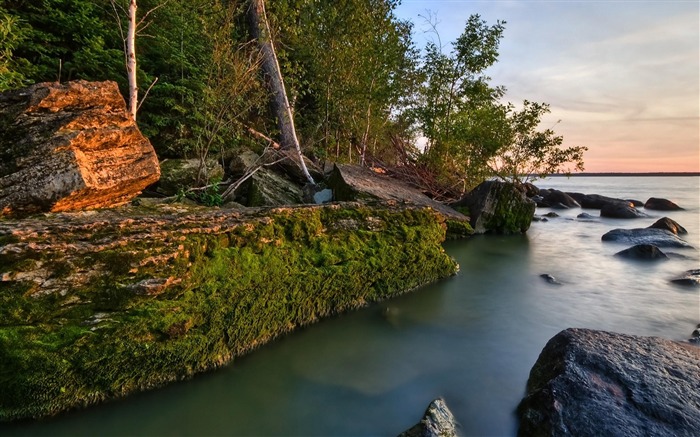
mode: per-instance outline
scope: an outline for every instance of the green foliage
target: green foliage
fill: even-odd
[[[222,364],[302,325],[405,292],[422,284],[453,274],[457,267],[439,245],[446,235],[443,226],[431,210],[391,210],[362,207],[356,209],[328,207],[276,211],[264,219],[249,221],[219,234],[176,233],[180,256],[166,263],[145,262],[139,255],[155,244],[149,239],[115,247],[111,252],[73,258],[71,275],[84,269],[99,269],[101,280],[85,285],[77,283],[62,293],[34,296],[11,281],[0,282],[0,309],[4,322],[0,330],[0,420],[42,416],[161,385]],[[158,295],[139,294],[130,285],[149,278],[181,278]],[[63,259],[64,253],[42,253],[48,259]],[[155,254],[169,249],[169,243],[164,240]],[[19,259],[7,267],[18,271]],[[119,229],[106,227],[105,232],[115,232]]]
[[[0,92],[23,86],[25,79],[23,74],[19,71],[19,67],[13,59],[13,52],[26,37],[26,30],[17,16],[10,15],[4,8],[0,7]]]

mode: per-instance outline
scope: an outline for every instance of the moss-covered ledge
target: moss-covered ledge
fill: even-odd
[[[193,209],[168,205],[86,213],[49,215],[21,220],[0,220],[0,421],[44,416],[163,385],[221,365],[297,327],[398,294],[456,272],[458,265],[441,249],[446,227],[443,218],[430,209],[352,204],[247,211]]]

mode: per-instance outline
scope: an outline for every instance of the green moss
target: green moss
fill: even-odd
[[[190,256],[174,259],[171,263],[135,268],[143,258],[138,247],[129,246],[90,255],[87,262],[108,267],[98,281],[70,290],[63,296],[56,294],[33,298],[19,283],[0,283],[0,309],[6,324],[0,325],[0,420],[42,416],[161,385],[223,364],[283,334],[320,319],[395,296],[423,284],[453,274],[457,267],[440,246],[445,236],[444,226],[430,210],[394,210],[362,206],[355,208],[307,208],[276,210],[265,218],[245,224],[221,234],[189,234],[179,243]],[[137,293],[128,285],[148,278],[181,278],[162,293],[151,296]],[[64,277],[72,264],[66,262],[58,266]]]

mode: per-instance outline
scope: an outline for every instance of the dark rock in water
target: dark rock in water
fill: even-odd
[[[698,380],[700,365],[700,348],[694,345],[652,337],[643,337],[582,329],[568,329],[559,333],[548,342],[531,371],[527,384],[526,396],[517,408],[520,423],[518,435],[526,436],[697,436],[700,429],[700,389]]]
[[[580,205],[581,205],[582,198],[583,199],[584,199],[586,195],[584,193],[572,192],[566,192],[566,194],[572,198]]]
[[[550,274],[541,274],[540,277],[544,279],[546,281],[551,284],[557,285],[561,285],[562,284],[558,281],[557,281],[555,277]]]
[[[586,213],[585,212],[580,214],[576,217],[579,219],[587,220],[591,220],[596,219],[596,217],[591,215],[592,214]]]
[[[700,286],[700,269],[696,269],[692,270],[689,270],[685,272],[683,276],[671,280],[671,282],[681,285],[690,286]]]
[[[529,182],[525,182],[527,183],[522,184],[522,187],[525,191],[526,196],[530,198],[531,198],[539,194],[540,189],[533,184]]]
[[[630,259],[645,260],[668,259],[668,256],[663,252],[656,246],[648,244],[640,244],[632,247],[619,252],[614,255]]]
[[[550,205],[551,208],[556,209],[570,209],[570,207],[560,202],[555,204]]]
[[[457,425],[453,415],[445,403],[443,399],[435,399],[429,406],[420,422],[408,430],[401,433],[398,437],[458,437],[456,429]]]
[[[635,207],[642,207],[644,206],[644,202],[634,199],[626,199],[624,200],[630,203]]]
[[[530,226],[536,207],[535,202],[525,196],[522,191],[512,184],[499,181],[484,181],[462,199],[454,204],[454,206],[465,206],[469,208],[471,225],[476,233],[498,233],[502,234],[525,233]]]
[[[667,247],[692,248],[692,246],[682,239],[668,230],[651,228],[638,228],[634,229],[615,229],[608,232],[601,237],[602,241],[611,241],[623,243],[638,244],[650,244],[659,247]]]
[[[647,209],[667,211],[674,210],[681,210],[683,209],[673,202],[667,199],[661,198],[650,198],[644,203],[644,208]]]
[[[647,228],[665,229],[677,235],[680,234],[687,234],[687,230],[673,220],[667,217],[663,217]]]
[[[581,198],[577,199],[580,204],[582,208],[589,209],[602,209],[605,205],[622,203],[623,204],[630,205],[630,202],[623,199],[613,198],[605,196],[594,194],[588,194],[590,195],[585,195]]]
[[[549,189],[546,193],[542,194],[543,189],[539,192],[543,199],[542,203],[546,204],[552,207],[559,205],[560,208],[564,209],[576,207],[580,207],[579,203],[569,195],[561,191],[553,189]]]
[[[543,217],[554,218],[555,218],[560,216],[555,212],[550,212],[545,214],[544,213]]]
[[[626,219],[648,217],[646,214],[638,210],[634,207],[627,203],[621,203],[609,203],[604,205],[601,209],[600,213],[601,217],[616,218],[622,218]]]

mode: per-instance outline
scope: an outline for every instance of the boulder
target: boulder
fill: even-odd
[[[591,215],[592,214],[586,213],[585,212],[577,215],[577,218],[583,220],[592,220],[596,219],[596,217]]]
[[[616,256],[630,259],[643,260],[647,260],[668,259],[668,256],[656,246],[649,244],[639,244],[619,252],[615,254]]]
[[[693,248],[692,246],[682,239],[668,230],[651,228],[638,228],[634,229],[615,229],[608,232],[601,237],[602,241],[609,241],[633,244],[648,244],[660,247]]]
[[[542,204],[546,204],[552,207],[556,207],[562,209],[580,207],[580,204],[573,198],[566,193],[558,190],[552,189],[548,189],[546,194],[542,195]]]
[[[647,228],[665,229],[677,235],[680,234],[687,234],[687,230],[679,224],[673,220],[667,217],[663,217]]]
[[[649,217],[646,214],[638,210],[629,203],[616,202],[612,203],[608,203],[602,206],[600,213],[601,217],[616,218],[620,218],[627,219]]]
[[[642,207],[644,206],[644,202],[641,201],[636,199],[625,199],[625,201],[630,203],[635,207]]]
[[[700,269],[696,269],[692,270],[689,270],[679,277],[671,280],[673,283],[686,286],[700,286]]]
[[[261,168],[243,184],[246,200],[245,205],[250,207],[263,206],[280,206],[302,204],[304,196],[302,189],[295,183],[272,171],[265,168]]]
[[[589,209],[602,209],[605,205],[612,204],[616,204],[620,203],[629,205],[631,203],[623,199],[613,198],[596,194],[587,194],[580,197],[576,197],[576,199],[580,204],[582,208]]]
[[[652,197],[647,200],[644,205],[644,209],[657,210],[667,211],[676,210],[681,210],[683,209],[673,202],[667,199],[661,198],[654,198]]]
[[[458,437],[457,425],[453,415],[447,406],[443,399],[436,399],[430,404],[425,412],[423,417],[420,422],[408,430],[401,433],[398,437]]]
[[[348,165],[336,164],[328,180],[328,186],[333,190],[333,198],[337,201],[353,201],[357,200],[368,201],[397,202],[430,207],[449,219],[461,222],[468,222],[469,218],[451,207],[431,199],[419,191],[403,183],[384,174],[377,173],[365,167],[354,165]]]
[[[533,218],[536,207],[535,202],[527,198],[522,191],[512,184],[495,180],[483,182],[457,203],[454,205],[467,207],[470,212],[471,225],[476,233],[498,233],[502,234],[523,233],[527,231]]]
[[[202,184],[217,180],[222,181],[224,174],[223,166],[215,160],[211,159],[206,160],[202,163],[199,159],[168,159],[161,162],[161,176],[158,184],[157,191],[165,195],[171,196],[177,194],[180,190],[192,188]]]
[[[559,333],[547,343],[530,373],[525,397],[516,409],[520,421],[518,434],[524,436],[696,436],[700,427],[700,388],[698,380],[700,365],[700,348],[694,345],[652,337],[643,337],[582,329],[568,329]]]
[[[290,149],[269,149],[263,156],[265,163],[275,163],[273,167],[277,172],[285,175],[298,184],[307,184],[308,180],[304,174],[299,163],[299,157],[297,151]],[[306,157],[304,157],[304,162],[309,173],[316,183],[324,179],[324,173],[322,168]]]
[[[41,212],[52,212],[102,208],[125,204],[138,195],[144,188],[158,180],[160,173],[157,157],[148,139],[143,136],[127,112],[125,102],[115,82],[97,82],[76,81],[63,84],[55,83],[39,83],[26,88],[0,94],[0,215],[23,215]]]

